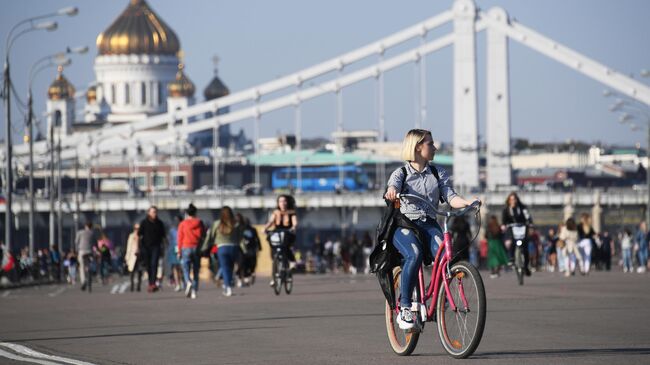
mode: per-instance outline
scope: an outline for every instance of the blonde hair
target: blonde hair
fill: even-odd
[[[431,132],[429,130],[417,129],[411,129],[406,135],[403,141],[402,147],[401,158],[406,161],[415,161],[415,147],[425,139],[427,135],[432,136]]]

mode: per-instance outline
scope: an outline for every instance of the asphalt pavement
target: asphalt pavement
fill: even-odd
[[[246,364],[588,364],[650,364],[650,274],[625,274],[621,272],[594,272],[590,275],[566,278],[556,273],[536,273],[520,288],[511,273],[492,280],[486,272],[482,272],[488,300],[487,324],[482,341],[475,354],[468,360],[455,360],[446,355],[439,341],[434,323],[428,323],[413,355],[409,357],[399,357],[393,354],[388,343],[384,322],[384,300],[374,276],[341,274],[296,276],[294,293],[276,296],[268,285],[268,281],[260,279],[253,287],[235,289],[233,297],[224,297],[213,283],[203,283],[196,300],[189,299],[167,287],[159,293],[130,292],[125,278],[115,278],[108,286],[95,285],[93,293],[89,294],[69,285],[38,286],[0,292],[0,364]]]

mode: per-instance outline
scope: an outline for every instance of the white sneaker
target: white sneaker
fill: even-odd
[[[191,299],[196,299],[197,297],[196,290],[192,289],[191,292]]]
[[[397,321],[400,328],[400,329],[404,330],[408,330],[413,328],[414,326],[414,319],[413,314],[410,309],[411,308],[402,308],[399,315],[398,316]]]
[[[231,287],[228,286],[224,288],[223,295],[227,297],[233,296],[232,295],[232,291]]]
[[[236,286],[239,288],[243,287],[242,286],[242,280],[238,278],[236,280]]]
[[[275,281],[273,280],[271,280],[269,284],[269,286],[273,287],[275,285]]]
[[[181,285],[180,284],[176,284],[175,288],[174,286],[174,291],[177,292],[181,291],[182,289]]]
[[[192,283],[188,281],[186,284],[186,286],[185,293],[186,297],[190,297],[192,289]]]

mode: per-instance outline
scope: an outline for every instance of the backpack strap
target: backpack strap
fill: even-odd
[[[445,202],[442,196],[440,186],[440,178],[439,173],[437,169],[434,164],[429,164],[429,166],[431,170],[432,173],[436,179],[438,183],[439,193],[440,191],[439,199],[440,203],[442,203],[444,204]]]
[[[401,169],[403,173],[403,177],[401,183],[401,188],[400,193],[403,193],[404,189],[404,186],[407,175],[407,171],[405,166],[402,166]]]

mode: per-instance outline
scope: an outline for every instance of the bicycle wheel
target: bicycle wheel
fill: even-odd
[[[281,265],[281,260],[280,260],[276,257],[273,263],[273,272],[272,270],[273,278],[274,282],[273,289],[276,295],[280,295],[282,287]]]
[[[518,246],[515,250],[515,270],[516,272],[519,285],[523,285],[524,283],[524,265],[525,261],[523,255],[522,247]]]
[[[291,293],[293,286],[293,279],[292,274],[290,270],[289,269],[286,273],[284,283],[285,290],[286,294],[291,294]]]
[[[419,337],[419,332],[412,332],[408,333],[399,328],[397,321],[398,311],[391,308],[388,302],[386,302],[385,309],[385,319],[387,332],[390,345],[392,349],[397,355],[404,356],[410,355],[414,350],[417,344]],[[401,285],[400,281],[401,277],[401,267],[396,267],[393,271],[394,292],[395,294],[396,302],[399,302],[400,289]]]
[[[442,344],[447,353],[455,358],[466,358],[473,354],[481,341],[486,319],[486,302],[485,291],[481,276],[476,268],[467,262],[461,261],[452,266],[450,270],[452,276],[449,282],[449,289],[454,302],[457,307],[457,311],[451,311],[444,288],[444,283],[440,282],[440,289],[436,303],[436,312],[439,336]],[[462,298],[463,293],[469,307],[465,308]]]

